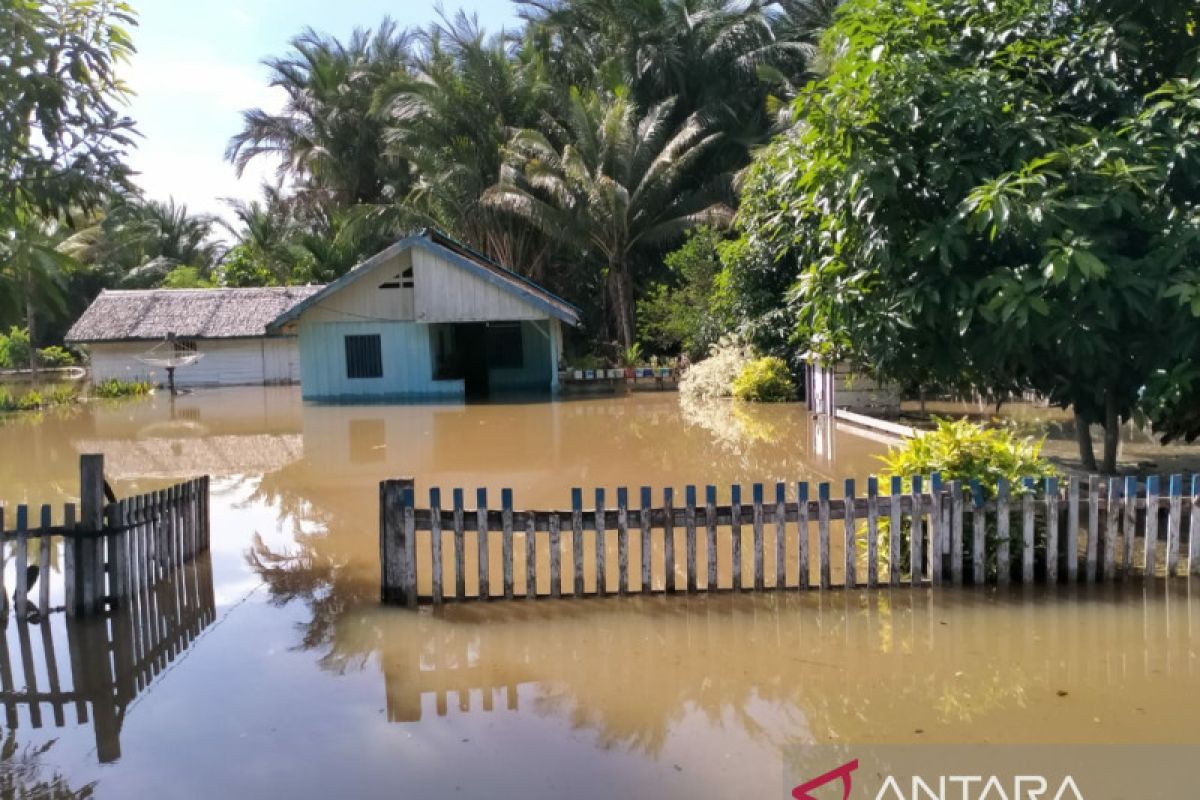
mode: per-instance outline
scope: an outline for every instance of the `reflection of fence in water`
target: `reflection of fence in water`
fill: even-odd
[[[389,722],[411,722],[461,713],[521,710],[519,687],[540,684],[598,718],[624,699],[643,709],[660,709],[663,719],[688,704],[710,711],[747,702],[751,695],[772,702],[797,702],[814,713],[830,698],[868,698],[873,706],[928,701],[942,714],[983,713],[990,709],[956,708],[955,693],[977,688],[981,697],[1001,686],[1012,688],[1013,698],[1039,686],[1051,694],[1060,687],[1112,687],[1161,675],[1197,675],[1193,648],[1200,635],[1200,608],[1182,582],[1176,590],[1144,592],[1140,586],[1029,588],[1005,597],[958,589],[939,596],[929,592],[707,597],[684,604],[657,598],[629,598],[614,617],[613,606],[582,601],[494,606],[473,620],[424,615],[407,619],[403,631],[383,638],[394,645],[381,653]],[[666,677],[648,678],[655,666],[647,651],[679,654]],[[980,664],[979,653],[1000,653]],[[977,660],[966,676],[962,671],[972,658]]]
[[[120,731],[131,704],[215,619],[211,559],[205,552],[157,577],[134,585],[122,606],[103,615],[80,617],[48,612],[7,619],[0,641],[0,704],[4,706],[5,724],[11,729],[26,725],[39,729],[46,723],[45,710],[56,727],[66,727],[69,708],[76,723],[93,725],[99,762],[108,763],[120,757]]]

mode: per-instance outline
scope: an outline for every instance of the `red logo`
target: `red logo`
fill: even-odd
[[[843,794],[842,800],[848,800],[852,784],[851,773],[859,767],[858,759],[855,759],[803,784],[794,788],[791,795],[796,800],[817,800],[810,792],[841,777]]]

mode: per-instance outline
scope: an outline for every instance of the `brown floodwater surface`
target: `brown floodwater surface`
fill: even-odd
[[[1055,590],[901,590],[474,603],[412,611],[378,605],[378,481],[411,474],[421,497],[429,488],[514,489],[517,507],[566,507],[572,487],[605,489],[716,484],[724,497],[733,482],[866,479],[884,446],[843,431],[820,431],[800,406],[743,407],[719,404],[681,411],[676,394],[649,394],[548,403],[340,407],[303,404],[295,388],[216,390],[0,418],[0,502],[69,502],[77,493],[78,453],[104,452],[110,481],[122,497],[204,473],[212,476],[212,552],[162,584],[149,605],[158,616],[72,622],[53,609],[26,623],[6,616],[0,659],[0,724],[8,756],[0,762],[0,784],[111,797],[631,797],[784,797],[783,766],[790,746],[808,743],[1196,743],[1200,708],[1200,602],[1189,580]],[[109,657],[132,647],[138,659]],[[5,553],[10,588],[13,555]]]

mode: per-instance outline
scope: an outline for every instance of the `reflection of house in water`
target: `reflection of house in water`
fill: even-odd
[[[210,557],[205,553],[174,571],[107,617],[69,617],[61,612],[47,613],[38,621],[4,618],[0,646],[0,698],[7,728],[67,727],[70,716],[78,726],[92,725],[99,762],[113,762],[121,756],[120,731],[133,703],[169,665],[187,651],[216,617]]]

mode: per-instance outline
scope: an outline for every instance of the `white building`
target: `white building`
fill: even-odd
[[[103,291],[67,333],[66,343],[89,351],[92,381],[111,379],[165,381],[164,369],[146,365],[138,357],[155,348],[158,356],[168,347],[177,352],[202,355],[194,364],[176,369],[175,381],[178,386],[201,386],[298,383],[300,375],[297,338],[288,334],[267,334],[267,324],[321,290],[322,286],[167,290]]]

